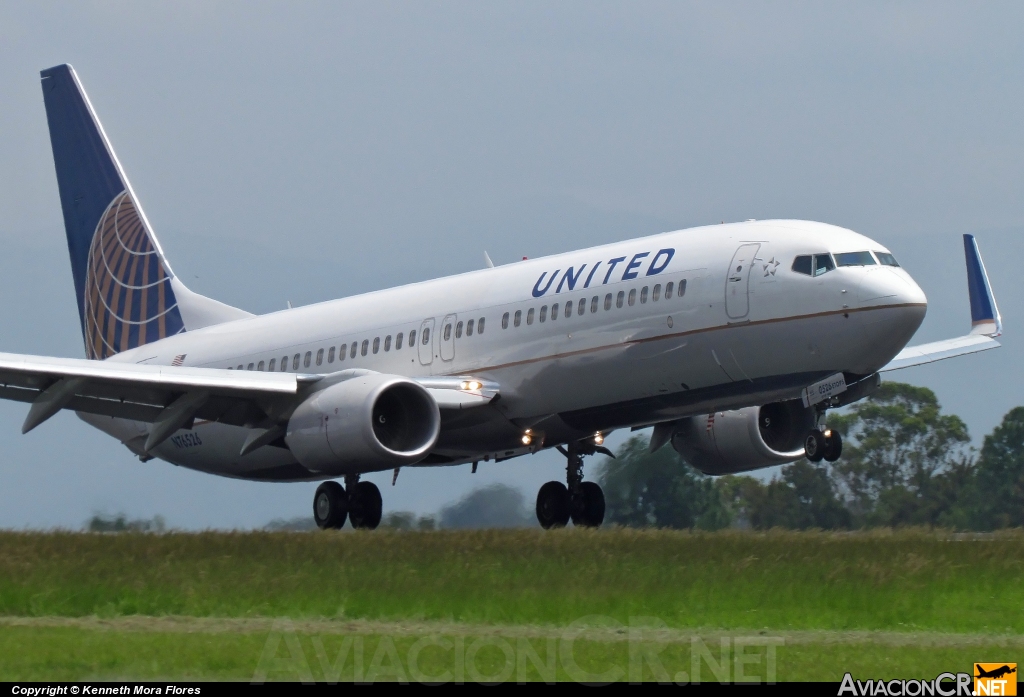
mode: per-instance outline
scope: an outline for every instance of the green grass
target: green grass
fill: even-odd
[[[781,532],[767,534],[617,530],[324,533],[81,534],[77,533],[0,533],[0,616],[173,615],[220,617],[278,616],[437,620],[503,625],[536,624],[562,626],[595,615],[628,624],[631,617],[654,617],[672,627],[755,628],[817,630],[926,630],[947,632],[1024,634],[1024,534],[1013,532],[982,540],[957,540],[946,534],[919,532],[846,534]]]
[[[694,639],[635,643],[632,655],[628,640],[568,639],[556,633],[550,636],[503,636],[501,632],[457,633],[436,632],[385,634],[371,632],[339,634],[278,631],[146,631],[103,628],[7,626],[0,635],[0,680],[134,680],[187,679],[259,681],[290,680],[328,681],[431,680],[487,681],[502,678],[513,681],[560,680],[648,680],[689,681],[695,674],[692,664]],[[778,681],[839,681],[847,670],[860,679],[887,677],[931,679],[943,671],[969,672],[977,660],[1015,661],[1024,644],[992,640],[917,646],[823,636],[792,642],[775,637],[774,679]],[[716,665],[712,667],[706,658],[699,660],[702,681],[735,680],[736,637],[727,637],[723,652],[720,635],[697,637]],[[771,678],[766,646],[745,646],[744,677],[759,682]]]

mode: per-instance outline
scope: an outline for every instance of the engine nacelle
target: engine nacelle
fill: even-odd
[[[406,377],[381,374],[368,374],[340,382],[312,395],[295,410],[288,423],[285,441],[298,461],[308,469],[330,475],[340,475],[382,470],[414,463],[426,457],[438,438],[440,427],[440,415],[437,403],[424,387]]]
[[[672,447],[696,467],[707,474],[717,475],[741,472],[794,461],[804,456],[803,441],[808,432],[816,425],[816,414],[814,408],[805,408],[800,400],[792,400],[685,419],[672,436]]]

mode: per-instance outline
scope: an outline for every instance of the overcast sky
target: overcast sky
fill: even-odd
[[[481,267],[485,248],[498,263],[705,223],[783,217],[819,220],[852,228],[888,245],[929,296],[929,313],[914,343],[966,334],[969,322],[961,233],[977,234],[1005,321],[1004,348],[892,376],[934,389],[946,410],[962,415],[978,443],[1023,396],[1019,258],[1024,249],[1024,46],[1020,3],[702,3],[666,2],[274,3],[0,2],[0,350],[80,357],[83,351],[38,71],[65,61],[75,66],[176,273],[194,290],[258,313]],[[173,527],[257,527],[274,518],[309,515],[314,484],[254,484],[193,473],[156,460],[143,465],[122,446],[65,412],[26,436],[19,435],[26,406],[0,402],[0,527],[78,527],[94,512],[163,515]],[[378,476],[386,509],[431,512],[478,485],[502,480],[522,487],[530,501],[540,483],[564,476],[562,458],[544,454],[496,465],[404,471],[393,489],[389,473]]]

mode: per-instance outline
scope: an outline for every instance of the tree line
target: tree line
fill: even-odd
[[[601,461],[596,474],[605,491],[607,509],[605,522],[624,526],[717,529],[729,527],[849,529],[884,526],[932,526],[974,531],[1024,526],[1024,407],[1014,407],[985,439],[979,452],[971,447],[967,425],[956,415],[943,413],[935,394],[927,388],[889,381],[868,398],[828,418],[828,426],[843,434],[843,457],[835,463],[812,463],[804,459],[784,467],[768,482],[749,475],[706,476],[689,465],[668,445],[650,454],[646,437],[633,436],[617,451],[616,458]]]

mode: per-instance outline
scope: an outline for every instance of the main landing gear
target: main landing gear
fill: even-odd
[[[357,474],[345,477],[346,488],[335,481],[324,482],[316,490],[313,507],[316,524],[322,529],[341,529],[348,518],[355,529],[374,529],[380,524],[382,513],[382,499],[378,487],[372,483],[359,481]]]
[[[597,527],[602,524],[605,512],[605,501],[603,492],[600,486],[594,482],[583,481],[583,455],[601,451],[608,452],[603,448],[599,449],[585,441],[569,443],[567,449],[558,448],[567,457],[567,486],[557,481],[548,482],[541,487],[537,497],[536,512],[539,523],[546,529],[565,526],[571,519],[577,527]]]
[[[804,442],[804,448],[807,459],[816,463],[821,461],[834,462],[840,458],[842,451],[842,439],[838,431],[830,429],[821,430],[815,429],[808,433]]]

